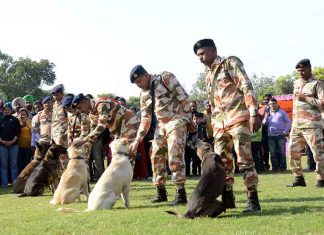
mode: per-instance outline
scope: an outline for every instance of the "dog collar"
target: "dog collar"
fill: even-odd
[[[80,156],[78,156],[74,158],[69,158],[69,160],[74,159],[80,160],[84,160],[85,159]]]

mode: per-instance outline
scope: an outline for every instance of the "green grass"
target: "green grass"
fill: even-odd
[[[315,173],[306,172],[305,176],[307,184],[307,188],[287,188],[286,184],[291,182],[293,178],[292,173],[270,174],[260,175],[259,195],[261,203],[262,212],[247,214],[240,213],[245,206],[246,198],[241,174],[235,177],[235,188],[237,208],[229,210],[218,218],[213,219],[207,218],[199,218],[194,220],[180,219],[165,213],[164,211],[171,208],[166,203],[152,204],[149,199],[156,194],[150,182],[140,181],[132,181],[131,200],[131,209],[125,209],[120,199],[112,210],[97,211],[93,212],[62,213],[55,210],[59,207],[48,204],[52,196],[49,191],[42,197],[30,197],[20,198],[10,193],[10,188],[0,193],[0,234],[7,234],[169,234],[261,234],[324,234],[324,189],[315,188]],[[65,206],[83,211],[87,207],[82,194],[82,201]],[[197,183],[197,179],[188,179],[186,188],[189,196]],[[169,201],[173,199],[175,188],[169,180],[167,188],[169,195]],[[171,209],[181,212],[185,212],[186,206],[178,206]]]

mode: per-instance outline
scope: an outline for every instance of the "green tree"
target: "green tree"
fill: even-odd
[[[140,108],[140,97],[136,96],[131,96],[127,101],[127,106],[130,107],[131,107],[131,106],[136,108],[138,111]]]
[[[321,80],[324,80],[324,67],[315,67],[312,72],[315,77]]]
[[[13,58],[8,55],[3,53],[0,50],[0,91],[6,94],[7,98],[10,100],[18,96],[23,96],[27,94],[31,94],[36,98],[40,98],[46,93],[42,89],[42,85],[53,85],[56,78],[55,72],[53,70],[55,66],[54,64],[45,59],[40,60],[39,62],[31,60],[30,58],[19,58],[18,60],[14,60]]]
[[[295,79],[292,73],[287,75],[283,75],[278,77],[277,78],[275,82],[275,94],[280,95],[281,95],[293,94],[293,83]]]
[[[205,73],[200,73],[198,77],[196,82],[193,84],[192,89],[190,92],[190,100],[194,100],[197,102],[198,110],[201,111],[203,110],[203,101],[207,99],[208,97],[208,96],[205,83]]]
[[[102,94],[97,94],[97,96],[98,98],[103,97],[107,97],[114,98],[116,95],[112,93],[100,93]]]
[[[253,74],[251,80],[253,87],[257,97],[257,100],[261,101],[263,98],[265,94],[273,94],[274,96],[275,92],[276,94],[275,87],[274,77],[269,77],[262,74],[259,76],[255,74]]]

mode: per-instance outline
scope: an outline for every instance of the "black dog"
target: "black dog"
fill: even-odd
[[[175,215],[179,217],[188,218],[192,219],[196,217],[216,217],[220,214],[226,210],[224,204],[216,199],[219,196],[224,192],[225,186],[225,179],[226,177],[225,168],[220,156],[213,152],[213,148],[210,144],[205,142],[199,141],[197,144],[197,154],[202,161],[202,175],[195,189],[188,202],[188,211],[183,215],[173,211],[166,211],[167,213]]]
[[[23,193],[27,181],[29,177],[35,169],[41,162],[44,158],[46,153],[50,147],[51,145],[47,143],[40,143],[36,142],[36,147],[33,160],[26,166],[15,181],[13,185],[13,193]]]
[[[45,155],[45,157],[32,173],[28,179],[24,191],[24,193],[20,195],[20,197],[29,196],[39,196],[43,194],[46,187],[51,187],[53,194],[59,182],[59,174],[61,167],[60,159],[59,158],[61,154],[67,153],[66,148],[58,145],[53,144],[48,150]]]

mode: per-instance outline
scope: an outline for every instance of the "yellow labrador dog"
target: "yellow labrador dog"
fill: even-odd
[[[67,167],[62,176],[53,198],[49,203],[54,205],[61,204],[67,204],[75,202],[77,199],[80,200],[80,187],[87,199],[89,195],[88,186],[88,175],[85,152],[84,146],[78,147],[80,148],[70,147],[68,149],[69,161]]]
[[[88,205],[87,211],[90,211],[104,209],[111,209],[116,201],[116,197],[121,194],[124,204],[128,209],[130,205],[129,198],[130,184],[132,180],[133,176],[133,172],[132,167],[130,161],[128,157],[128,144],[129,144],[127,139],[115,139],[110,145],[111,150],[112,154],[112,160],[109,166],[105,171],[100,178],[92,191],[89,196]]]

